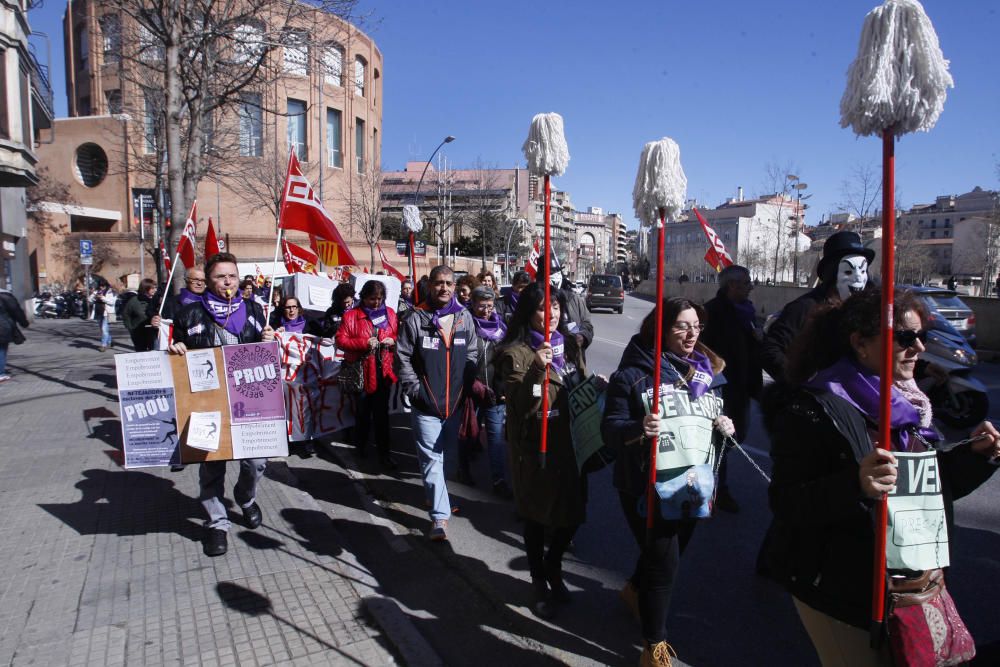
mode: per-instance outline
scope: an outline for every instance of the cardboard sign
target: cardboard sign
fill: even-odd
[[[660,417],[656,463],[658,481],[667,481],[692,465],[715,463],[716,452],[713,439],[714,421],[722,412],[723,400],[709,391],[693,401],[686,390],[663,384],[660,388],[660,404],[658,413]],[[649,388],[643,396],[647,414],[651,414],[653,390]]]
[[[600,428],[603,415],[605,393],[599,386],[601,381],[596,375],[592,375],[570,390],[568,398],[571,418],[571,434],[578,467],[582,470],[586,461],[604,446]]]
[[[115,355],[122,429],[125,468],[162,466],[180,462],[177,414],[171,370],[163,352],[146,352]]]
[[[948,544],[949,540],[942,490],[941,473],[936,451],[919,452],[894,452],[898,465],[897,486],[888,496],[888,519],[886,541],[886,568],[893,569],[924,570],[947,567],[950,563]]]
[[[228,393],[231,423],[236,424],[279,419],[284,420],[285,414],[277,342],[269,342],[227,346],[222,347],[225,367],[225,374]]]

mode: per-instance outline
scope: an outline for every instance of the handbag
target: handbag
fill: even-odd
[[[890,607],[888,618],[888,630],[893,661],[896,667],[944,667],[962,664],[972,660],[976,653],[974,641],[959,614],[952,598],[946,588],[942,569],[932,569],[912,578],[890,577],[889,587]]]
[[[338,375],[338,383],[344,393],[354,395],[358,395],[364,393],[365,381],[364,363],[368,355],[367,354],[353,361],[346,361],[342,362]]]

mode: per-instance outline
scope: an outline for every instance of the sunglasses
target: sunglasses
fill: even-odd
[[[902,348],[912,348],[918,339],[924,345],[927,340],[928,334],[926,330],[915,331],[911,330],[894,330],[893,335],[893,341]]]

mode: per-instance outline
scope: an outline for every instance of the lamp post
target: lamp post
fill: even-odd
[[[515,219],[507,238],[505,257],[505,272],[508,284],[510,283],[512,274],[510,268],[510,245],[514,231],[518,228],[522,230],[527,223],[526,219],[520,218],[519,219]]]
[[[442,140],[429,157],[422,172],[413,196],[413,201],[414,205],[419,207],[420,188],[429,167],[438,151],[446,144],[455,140],[455,136],[449,135]],[[411,231],[409,235],[411,280],[413,278],[415,290],[417,289],[417,280],[415,264],[414,247],[414,235]],[[417,295],[416,302],[419,302],[419,295]]]
[[[813,195],[802,196],[802,192],[808,188],[807,184],[800,181],[791,187],[796,191],[797,204],[796,211],[796,222],[793,228],[794,237],[793,258],[793,284],[798,287],[798,258],[799,254],[798,243],[798,238],[803,222],[803,214],[804,210],[802,202],[803,198],[807,199]]]

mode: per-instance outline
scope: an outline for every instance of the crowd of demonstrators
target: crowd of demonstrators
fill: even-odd
[[[100,331],[100,343],[99,350],[103,352],[112,346],[113,342],[110,327],[110,316],[114,311],[117,298],[107,282],[101,282],[90,297],[91,307],[91,319],[99,323]]]
[[[760,351],[762,329],[757,325],[755,308],[749,296],[753,286],[748,268],[733,264],[719,273],[719,289],[715,297],[704,304],[707,319],[700,341],[720,356],[725,363],[726,382],[721,389],[725,413],[733,422],[735,429],[735,440],[742,445],[749,431],[751,399],[759,399],[763,384]],[[728,457],[723,457],[718,476],[716,507],[721,510],[734,513],[739,511],[739,504],[730,492],[728,481]]]
[[[370,279],[362,286],[358,305],[346,312],[335,336],[337,347],[345,352],[344,363],[362,361],[364,385],[360,394],[356,398],[356,424],[353,430],[354,447],[363,459],[367,448],[370,427],[374,425],[374,433],[379,464],[386,470],[395,470],[398,466],[391,454],[390,430],[388,418],[389,394],[391,386],[398,381],[393,366],[394,351],[398,334],[398,324],[396,312],[386,304],[386,289],[382,282]]]
[[[26,340],[18,326],[28,328],[29,324],[26,314],[12,293],[8,290],[0,288],[0,383],[5,382],[11,378],[6,369],[6,364],[9,346],[12,342],[16,345],[21,344]]]
[[[532,282],[531,276],[525,271],[518,271],[512,276],[511,285],[510,287],[495,304],[496,312],[503,318],[505,322],[509,322],[516,307],[520,293]]]
[[[305,333],[329,339],[334,339],[347,311],[354,307],[355,293],[354,287],[349,283],[345,282],[340,284],[333,290],[331,304],[322,317],[310,320],[306,326]]]
[[[815,312],[789,351],[786,375],[789,386],[776,385],[765,398],[765,424],[772,438],[773,480],[769,490],[773,520],[766,552],[770,575],[786,587],[823,664],[891,665],[887,642],[873,650],[869,635],[877,504],[885,493],[894,493],[897,483],[912,493],[909,479],[898,479],[898,459],[885,444],[877,442],[880,398],[881,294],[877,291],[855,293],[840,304],[828,304]],[[996,471],[1000,448],[1000,435],[988,421],[971,432],[972,441],[949,448],[933,425],[931,403],[913,380],[918,355],[924,350],[928,313],[914,293],[896,291],[893,312],[891,450],[898,452],[936,452],[936,483],[943,502],[948,535],[953,535],[953,502],[975,490]],[[907,584],[937,577],[933,570],[912,571],[888,571],[885,586],[890,590],[907,590]],[[942,564],[949,562],[950,542],[944,545]],[[956,619],[947,619],[952,629]]]
[[[156,315],[156,303],[155,298],[157,290],[156,282],[151,279],[145,278],[140,281],[138,292],[127,302],[122,310],[122,320],[131,337],[135,352],[144,352],[154,350],[158,337],[158,329],[152,325],[152,320]]]
[[[446,541],[448,520],[452,512],[446,481],[446,469],[454,467],[455,449],[461,413],[459,407],[464,396],[468,395],[476,375],[478,344],[475,324],[471,313],[455,300],[455,282],[453,269],[442,264],[431,270],[425,300],[404,319],[400,326],[394,372],[411,404],[411,424],[432,525],[429,537],[437,541]]]
[[[188,349],[201,349],[274,340],[274,330],[267,324],[260,304],[251,299],[245,299],[237,292],[239,277],[236,257],[229,253],[219,253],[208,259],[205,269],[209,285],[201,300],[184,306],[175,317],[174,336],[168,352],[183,356]],[[199,465],[200,500],[208,517],[203,545],[206,556],[218,556],[227,552],[227,535],[231,524],[224,501],[226,461],[207,461]],[[249,529],[256,529],[262,523],[262,513],[256,501],[258,483],[266,470],[267,459],[244,459],[239,461],[240,474],[232,495],[242,511],[245,523]]]
[[[618,451],[613,478],[627,523],[640,549],[639,560],[621,595],[639,617],[644,645],[641,665],[669,665],[672,649],[668,643],[667,623],[670,599],[678,573],[680,558],[693,533],[697,519],[679,517],[667,512],[660,503],[654,505],[652,528],[647,532],[646,504],[649,482],[650,438],[657,437],[676,447],[721,450],[721,436],[734,434],[733,422],[721,413],[721,388],[724,384],[721,359],[698,340],[707,318],[701,305],[680,297],[664,299],[662,311],[663,349],[662,359],[655,359],[656,309],[643,320],[638,334],[632,337],[608,386],[602,431],[606,445]],[[666,405],[691,407],[653,416],[649,408],[653,387],[654,364],[659,364],[661,376],[660,392]]]
[[[506,428],[516,509],[524,524],[524,542],[534,594],[533,611],[542,618],[554,616],[553,602],[569,602],[569,592],[562,579],[562,559],[577,529],[584,523],[587,496],[586,477],[579,469],[570,431],[569,389],[585,375],[582,350],[562,323],[561,313],[565,300],[561,293],[554,294],[549,313],[545,312],[543,285],[535,283],[522,290],[496,362],[508,406]],[[539,455],[542,424],[548,422],[547,459],[542,463]],[[548,414],[541,414],[543,379],[548,376]],[[547,553],[545,549],[546,530],[550,538]],[[546,329],[550,335],[550,342],[545,341]]]

